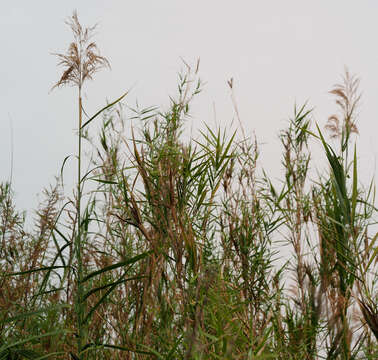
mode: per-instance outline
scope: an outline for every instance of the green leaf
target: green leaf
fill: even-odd
[[[81,130],[85,127],[91,122],[100,114],[107,109],[118,103],[120,101],[130,92],[128,91],[125,93],[120,97],[113,102],[107,105],[100,110],[93,116],[82,125],[80,129]]]
[[[12,348],[16,346],[22,345],[32,341],[35,340],[51,336],[53,336],[61,334],[73,333],[72,331],[66,330],[57,330],[59,331],[54,331],[45,333],[43,334],[32,336],[26,339],[20,340],[10,344],[2,346],[0,349],[0,353],[4,351]]]
[[[80,301],[84,301],[90,296],[96,292],[107,288],[111,286],[120,284],[125,283],[125,282],[139,279],[146,278],[146,276],[134,276],[136,277],[132,277],[125,279],[117,280],[117,281],[112,283],[108,283],[104,285],[92,289],[85,294],[84,293],[82,300]]]
[[[105,180],[99,179],[91,179],[100,183],[109,184],[117,185],[118,183],[119,182]]]
[[[48,271],[61,268],[68,268],[68,266],[51,266],[49,267],[43,267],[20,272],[6,274],[6,276],[9,276],[22,275],[36,272],[43,271]]]
[[[370,253],[371,248],[374,248],[374,251],[372,255],[369,260],[368,264],[367,264],[365,269],[365,273],[368,271],[370,266],[375,259],[378,255],[378,247],[375,247],[376,240],[378,239],[378,232],[377,232],[371,242],[367,250],[367,253]]]
[[[64,158],[66,159],[64,159],[62,164],[60,173],[61,175],[62,183],[63,181],[63,173],[64,167],[67,161],[72,155],[69,155]]]
[[[6,318],[4,322],[7,323],[27,318],[32,316],[35,315],[43,313],[53,309],[65,308],[69,308],[70,306],[66,304],[52,304],[54,305],[50,306],[34,311],[27,312],[19,314],[13,317],[7,318]]]
[[[117,346],[117,345],[97,343],[98,344],[92,343],[91,344],[87,344],[84,348],[85,350],[84,352],[94,347],[95,348],[115,349],[116,350],[133,352],[135,353],[149,355],[155,355],[155,353],[146,351],[128,348],[121,346]]]
[[[93,272],[84,277],[81,282],[83,283],[93,277],[108,271],[116,269],[123,266],[132,264],[144,258],[152,253],[152,251],[148,251],[148,252],[143,253],[136,256],[132,258],[117,263],[106,267],[104,268]]]

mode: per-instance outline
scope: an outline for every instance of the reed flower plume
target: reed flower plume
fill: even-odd
[[[334,114],[329,117],[325,128],[329,131],[331,138],[343,138],[348,140],[351,133],[359,133],[356,124],[355,126],[356,109],[359,104],[361,97],[358,89],[359,87],[359,78],[350,74],[347,68],[345,68],[345,73],[341,83],[335,84],[333,89],[328,93],[335,95],[336,99],[335,101],[341,111],[342,120],[340,121],[339,115]]]
[[[93,79],[93,75],[102,68],[110,67],[109,61],[104,57],[100,55],[99,50],[96,43],[92,41],[93,33],[97,25],[83,28],[78,19],[77,11],[74,11],[70,19],[65,22],[71,29],[74,36],[74,41],[70,44],[66,54],[54,53],[60,60],[57,66],[61,66],[65,69],[60,79],[52,88],[53,89],[67,84],[76,86],[81,90],[83,83],[88,79]]]

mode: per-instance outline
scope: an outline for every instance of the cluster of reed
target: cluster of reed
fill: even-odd
[[[190,69],[179,77],[178,92],[167,111],[151,108],[135,110],[132,116],[126,117],[120,102],[125,95],[83,122],[81,91],[84,84],[99,68],[110,65],[91,40],[92,28],[82,28],[75,12],[69,23],[75,38],[67,53],[58,55],[65,70],[57,85],[74,84],[78,89],[78,178],[74,198],[63,197],[60,182],[45,192],[46,199],[38,209],[34,229],[26,230],[24,215],[16,209],[10,184],[2,183],[0,187],[0,359],[286,359],[376,359],[378,355],[377,266],[377,236],[371,229],[377,210],[374,206],[374,184],[365,189],[359,182],[356,149],[350,150],[353,136],[357,131],[355,112],[359,100],[358,80],[347,72],[342,83],[333,89],[340,113],[329,118],[327,129],[340,144],[332,148],[326,141],[320,129],[312,130],[310,121],[311,113],[305,106],[296,108],[288,128],[281,132],[283,151],[283,181],[276,186],[264,172],[259,172],[257,166],[259,151],[255,141],[207,127],[196,140],[185,138],[182,133],[184,124],[190,113],[190,101],[202,90],[197,72]],[[90,123],[102,115],[102,126],[97,139],[91,142],[95,155],[91,160],[92,168],[82,175],[81,141],[89,139],[86,132]],[[310,137],[321,143],[329,165],[316,180],[310,180],[308,174],[311,162]],[[281,253],[276,243],[283,240],[293,249],[291,255]],[[125,121],[131,118],[138,124],[138,130],[125,131]],[[286,263],[279,267],[275,259],[287,255]]]

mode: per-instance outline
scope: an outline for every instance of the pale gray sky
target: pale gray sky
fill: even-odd
[[[142,106],[167,104],[168,95],[174,94],[178,70],[183,67],[180,57],[191,63],[201,57],[200,75],[206,83],[203,94],[195,101],[192,123],[187,125],[195,129],[201,127],[203,122],[214,123],[213,104],[215,104],[218,124],[228,125],[234,116],[226,79],[234,77],[235,93],[243,123],[248,133],[255,131],[259,141],[265,144],[261,148],[261,164],[277,177],[281,154],[276,135],[286,124],[286,119],[292,115],[294,103],[301,103],[307,100],[314,108],[314,118],[322,127],[335,109],[334,101],[328,92],[339,79],[345,65],[360,77],[363,95],[358,126],[361,134],[357,139],[362,173],[365,181],[377,174],[376,164],[378,151],[378,52],[376,42],[378,31],[378,0],[320,0],[316,1],[294,0],[280,1],[162,0],[114,1],[84,0],[46,1],[15,0],[1,3],[0,20],[0,37],[2,48],[0,75],[0,181],[8,180],[10,173],[10,118],[12,119],[14,136],[14,158],[13,181],[19,207],[27,210],[36,206],[38,193],[54,179],[64,158],[75,151],[76,98],[74,88],[58,89],[49,94],[49,89],[58,80],[61,70],[57,68],[52,52],[64,52],[72,38],[70,31],[63,21],[77,8],[82,25],[99,24],[96,39],[102,54],[111,61],[112,71],[102,71],[85,89],[85,107],[92,114],[108,100],[114,99],[134,85],[132,93],[126,101],[133,105],[137,99]],[[73,174],[73,169],[67,168],[68,174]]]

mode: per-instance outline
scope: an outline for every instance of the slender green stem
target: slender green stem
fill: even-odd
[[[82,248],[81,219],[81,148],[82,132],[81,128],[82,124],[82,105],[81,90],[79,86],[79,126],[78,133],[79,137],[78,142],[78,158],[77,201],[77,232],[76,245],[77,269],[77,289],[76,304],[77,314],[78,336],[78,356],[80,360],[82,359],[81,351],[83,346],[82,342],[83,336],[83,315],[82,306],[83,308],[82,299],[83,295],[82,284],[82,256],[81,252]]]

